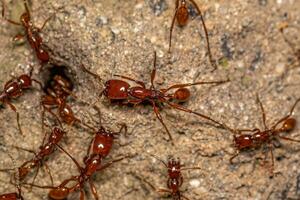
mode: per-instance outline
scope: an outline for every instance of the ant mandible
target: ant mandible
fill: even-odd
[[[163,163],[163,165],[167,168],[168,172],[167,188],[161,188],[157,190],[153,185],[153,184],[145,180],[144,180],[152,189],[158,191],[156,192],[160,192],[169,193],[170,194],[173,200],[179,200],[184,199],[189,200],[189,198],[188,198],[181,193],[180,187],[182,186],[183,182],[183,177],[181,173],[181,171],[185,170],[200,169],[202,168],[198,167],[184,167],[183,163],[182,165],[179,158],[175,159],[173,156],[168,159],[168,163],[167,163],[156,156],[151,154],[150,155],[158,160]]]
[[[31,68],[29,75],[27,74],[23,74],[18,77],[12,79],[8,81],[7,81],[2,92],[0,92],[0,102],[4,103],[2,104],[7,104],[17,115],[17,122],[20,133],[23,135],[19,121],[19,113],[18,113],[16,108],[10,101],[23,95],[23,91],[32,87],[32,82],[37,82],[42,89],[42,83],[37,80],[30,77],[32,77],[33,69],[32,65]]]
[[[20,17],[20,22],[16,22],[12,20],[8,19],[5,18],[5,13],[4,0],[2,0],[2,17],[8,22],[15,25],[22,26],[24,26],[23,27],[25,31],[25,35],[21,34],[19,34],[14,37],[14,41],[19,40],[25,37],[26,36],[29,43],[32,48],[35,52],[38,59],[43,63],[47,63],[49,60],[49,54],[43,45],[43,41],[40,35],[40,33],[43,29],[48,21],[53,17],[51,15],[44,23],[41,28],[34,26],[33,22],[32,22],[30,13],[26,0],[23,0],[25,9],[26,10]]]
[[[205,115],[201,114],[189,109],[182,106],[177,103],[170,101],[172,100],[185,101],[189,98],[190,94],[189,90],[185,87],[196,85],[209,84],[221,84],[229,81],[230,80],[220,81],[206,81],[191,83],[182,84],[178,84],[172,85],[166,89],[157,89],[154,85],[154,81],[156,73],[156,52],[154,52],[154,60],[153,69],[151,75],[151,84],[150,88],[146,88],[145,83],[126,76],[120,75],[115,74],[114,76],[119,77],[123,79],[135,82],[138,86],[131,87],[130,84],[122,80],[114,79],[106,81],[104,90],[101,92],[100,96],[103,95],[107,98],[112,101],[119,101],[123,104],[130,104],[137,105],[146,102],[150,103],[152,106],[155,114],[158,119],[165,129],[168,134],[169,138],[173,145],[173,140],[171,135],[168,129],[163,120],[158,108],[158,103],[165,103],[171,107],[185,112],[192,113],[217,124],[223,126],[222,124],[211,118]],[[81,66],[84,71],[92,75],[100,80],[103,80],[97,75],[90,71],[82,65]],[[168,94],[166,93],[173,89],[177,89],[174,93]]]
[[[271,168],[271,174],[273,174],[274,164],[273,146],[274,144],[272,143],[276,138],[300,143],[300,140],[297,140],[280,135],[280,133],[285,132],[291,132],[296,126],[296,119],[291,117],[296,106],[300,102],[300,98],[296,100],[291,109],[288,115],[285,116],[279,120],[270,128],[266,125],[266,115],[264,110],[263,105],[260,100],[257,94],[257,100],[259,104],[261,109],[264,128],[264,131],[257,128],[251,129],[232,129],[227,127],[234,135],[234,140],[233,138],[234,146],[238,152],[230,158],[230,163],[233,164],[233,159],[237,157],[241,151],[249,149],[255,149],[263,146],[264,145],[268,145],[268,149],[271,154],[272,163]],[[252,134],[244,134],[241,132],[249,132]],[[279,124],[282,124],[281,127],[277,128]]]
[[[172,21],[170,30],[169,41],[169,52],[171,51],[172,37],[173,30],[175,22],[176,19],[177,23],[180,27],[183,27],[187,25],[189,18],[189,12],[187,6],[187,0],[176,0],[175,7],[175,12]],[[212,56],[210,46],[209,38],[207,30],[202,13],[199,7],[194,0],[189,0],[196,9],[198,13],[200,16],[203,27],[205,34],[206,41],[207,45],[207,49],[210,62],[215,71],[217,68],[216,64]]]

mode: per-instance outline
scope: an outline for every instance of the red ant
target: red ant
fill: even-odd
[[[85,167],[81,167],[79,163],[66,151],[58,145],[57,146],[71,158],[76,165],[78,169],[80,174],[78,176],[74,176],[62,182],[59,186],[55,187],[43,186],[39,186],[31,184],[30,185],[41,188],[51,189],[49,193],[49,198],[56,200],[66,199],[70,193],[80,190],[80,199],[83,200],[84,198],[84,192],[83,190],[85,182],[89,181],[90,187],[95,200],[99,199],[96,189],[91,178],[93,174],[106,168],[113,164],[113,163],[118,162],[129,156],[122,157],[118,159],[109,162],[103,165],[102,162],[103,158],[107,157],[112,147],[116,135],[119,135],[124,128],[126,134],[127,129],[126,125],[122,125],[119,132],[113,132],[106,130],[102,125],[96,133],[88,148],[86,157],[84,157],[84,161]],[[65,186],[71,182],[76,182],[72,187]]]
[[[19,181],[21,181],[25,179],[28,174],[32,169],[37,168],[33,181],[33,184],[36,178],[40,167],[44,165],[46,168],[46,170],[50,177],[52,185],[53,185],[53,179],[48,166],[43,162],[47,156],[51,155],[55,150],[56,145],[60,142],[62,138],[66,133],[66,132],[57,127],[54,127],[50,135],[46,144],[44,144],[47,133],[46,133],[44,137],[43,142],[39,149],[40,149],[38,153],[35,152],[21,147],[13,146],[18,149],[27,151],[34,154],[36,156],[30,160],[23,163],[18,169],[18,175]],[[1,169],[1,171],[8,170],[13,170],[11,169]]]
[[[175,7],[175,11],[174,16],[172,20],[170,31],[169,46],[169,53],[171,50],[171,43],[173,30],[175,22],[176,19],[177,21],[177,22],[180,27],[183,27],[187,25],[189,17],[189,12],[187,6],[187,1],[185,0],[176,0]],[[214,69],[214,71],[217,67],[214,60],[213,60],[211,52],[210,47],[209,39],[207,30],[202,13],[199,7],[194,0],[189,0],[194,7],[195,7],[197,11],[200,16],[202,24],[204,29],[206,40],[208,53],[209,59],[211,64]]]
[[[37,167],[37,170],[34,177],[33,182],[37,176],[39,169],[42,165],[45,165],[48,174],[49,174],[51,180],[52,186],[53,184],[53,179],[49,168],[43,161],[46,157],[52,154],[55,150],[56,146],[61,140],[66,133],[66,132],[57,127],[54,127],[50,135],[46,144],[44,144],[45,139],[47,134],[46,133],[42,144],[40,147],[40,151],[37,153],[31,150],[25,149],[20,147],[16,147],[16,148],[30,152],[34,154],[34,158],[30,160],[25,162],[20,166],[18,170],[19,172],[19,179],[22,180],[25,178],[32,169]]]
[[[77,97],[71,92],[72,88],[71,85],[72,85],[68,80],[59,75],[55,75],[53,78],[51,87],[46,88],[46,90],[47,94],[42,97],[41,104],[44,110],[43,111],[42,115],[44,116],[44,114],[45,110],[54,116],[60,124],[61,126],[60,120],[58,117],[59,116],[62,120],[64,122],[68,124],[68,125],[72,125],[76,122],[81,122],[81,120],[75,117],[71,107],[68,105],[66,101],[68,96],[72,95],[70,96]],[[54,113],[53,114],[52,110],[57,108],[58,111],[58,116]]]
[[[19,34],[14,37],[14,41],[18,40],[26,36],[29,43],[32,48],[35,52],[38,59],[43,63],[47,63],[49,60],[49,54],[44,48],[42,39],[40,35],[40,33],[43,29],[48,21],[50,20],[52,16],[47,19],[44,23],[41,28],[35,27],[32,21],[31,22],[31,17],[29,9],[26,0],[22,0],[24,1],[24,6],[26,10],[21,16],[20,18],[21,24],[20,22],[16,22],[12,20],[8,19],[5,18],[5,13],[4,0],[2,2],[2,17],[8,22],[15,25],[22,26],[24,26],[23,27],[25,31],[25,35],[21,34]]]
[[[2,104],[7,104],[17,115],[17,123],[21,134],[23,134],[20,126],[19,119],[19,113],[18,113],[16,108],[10,101],[23,95],[23,90],[28,89],[32,87],[32,83],[33,81],[39,84],[42,89],[42,85],[38,80],[31,78],[32,76],[33,68],[32,66],[29,75],[27,74],[23,74],[16,78],[14,78],[5,83],[4,89],[1,93],[0,91],[0,102],[4,103]]]
[[[155,156],[151,154],[150,155],[158,160],[163,163],[163,165],[167,168],[168,172],[167,188],[163,188],[156,190],[156,188],[149,182],[145,180],[142,181],[144,181],[149,185],[150,185],[152,189],[161,192],[169,193],[171,196],[173,200],[179,200],[184,199],[189,200],[189,198],[188,198],[182,194],[181,195],[180,187],[182,186],[183,182],[183,177],[181,173],[182,170],[198,169],[202,169],[199,167],[185,167],[181,164],[179,159],[169,158],[168,163],[167,163]]]
[[[228,80],[222,81],[218,81],[204,82],[206,81],[192,83],[180,84],[176,84],[171,86],[166,89],[156,89],[154,85],[154,81],[156,72],[156,52],[154,52],[154,62],[153,69],[151,75],[151,84],[150,88],[146,88],[145,83],[126,76],[120,75],[113,75],[123,79],[135,82],[138,86],[131,87],[130,84],[122,80],[114,79],[106,81],[104,90],[102,91],[100,95],[103,95],[112,101],[119,101],[123,104],[130,104],[137,105],[145,102],[149,102],[152,105],[154,112],[168,134],[171,141],[173,142],[172,137],[159,112],[158,107],[158,103],[166,103],[171,107],[182,111],[195,114],[201,117],[211,121],[219,125],[224,126],[212,118],[196,112],[187,108],[183,107],[177,103],[171,102],[171,100],[185,101],[189,98],[190,94],[189,90],[185,87],[196,85],[209,84],[220,84],[230,81]],[[87,69],[82,65],[83,70],[97,78],[103,80],[97,75]],[[168,94],[166,93],[173,89],[178,89],[172,94]]]
[[[262,104],[258,95],[257,98],[261,109],[264,127],[264,131],[257,128],[251,129],[232,129],[227,127],[234,135],[234,145],[238,152],[230,158],[230,163],[233,164],[233,159],[238,156],[240,152],[249,149],[254,149],[259,148],[266,144],[267,144],[270,151],[272,160],[271,173],[273,173],[274,164],[273,147],[273,141],[278,138],[281,139],[296,142],[300,142],[300,140],[293,139],[280,135],[280,133],[285,132],[291,132],[296,126],[296,119],[291,117],[293,111],[297,104],[300,100],[300,98],[296,100],[290,111],[288,115],[285,116],[279,120],[270,128],[266,125],[266,115]],[[242,132],[249,132],[252,134],[242,134]],[[276,128],[280,124],[282,124],[280,128]]]

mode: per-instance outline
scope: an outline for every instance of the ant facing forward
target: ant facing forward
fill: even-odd
[[[271,154],[272,163],[271,168],[271,174],[273,174],[274,165],[273,144],[272,142],[276,139],[281,139],[296,142],[300,142],[300,140],[297,140],[280,135],[280,133],[285,132],[291,132],[295,128],[296,124],[296,119],[291,117],[296,106],[300,102],[300,98],[296,100],[291,109],[288,115],[285,116],[279,120],[270,128],[266,125],[266,115],[262,103],[257,95],[257,99],[259,103],[262,114],[263,123],[264,127],[264,131],[257,128],[251,129],[232,129],[227,127],[234,135],[234,140],[233,140],[235,148],[237,149],[237,153],[230,158],[230,163],[233,164],[233,159],[237,157],[241,151],[249,149],[254,149],[262,147],[264,145],[268,145],[268,149]],[[252,134],[244,134],[241,132],[249,132]],[[277,127],[282,123],[281,127]]]
[[[124,79],[134,82],[139,85],[131,87],[130,84],[123,80],[114,79],[106,81],[104,90],[100,93],[112,101],[118,101],[124,104],[128,104],[137,105],[146,102],[150,103],[152,106],[155,114],[158,119],[165,129],[168,134],[169,138],[173,143],[172,137],[168,129],[163,120],[158,108],[159,103],[165,103],[171,107],[185,112],[192,113],[217,124],[223,126],[222,124],[211,118],[205,115],[196,112],[187,108],[183,107],[177,103],[171,102],[171,100],[185,101],[189,98],[190,94],[189,90],[185,87],[196,85],[209,84],[220,84],[228,82],[230,80],[220,81],[205,81],[192,83],[180,84],[176,84],[171,86],[166,89],[157,89],[154,85],[154,81],[156,73],[156,52],[154,52],[154,60],[153,69],[151,75],[151,84],[150,88],[146,88],[145,83],[126,76],[120,75],[113,75]],[[100,80],[103,80],[97,75],[87,69],[82,65],[83,70],[92,75]],[[174,93],[168,94],[167,92],[174,89],[178,89]]]
[[[5,13],[4,0],[2,0],[2,17],[8,22],[15,25],[22,26],[24,26],[23,27],[25,31],[25,35],[21,34],[16,35],[14,38],[15,41],[25,37],[26,36],[29,43],[32,48],[35,52],[38,59],[43,63],[47,63],[49,60],[49,54],[46,50],[43,45],[43,41],[40,35],[40,33],[43,29],[48,21],[50,20],[52,16],[47,19],[44,23],[41,28],[34,26],[33,22],[32,22],[30,13],[26,0],[22,0],[24,1],[24,6],[26,11],[22,14],[20,18],[20,22],[16,22],[5,18]]]
[[[184,199],[189,200],[189,198],[188,198],[181,193],[180,187],[182,186],[183,182],[183,177],[181,173],[181,171],[185,170],[200,169],[202,168],[198,167],[184,167],[184,165],[180,163],[180,159],[179,158],[175,159],[172,157],[169,158],[168,163],[167,163],[156,156],[151,154],[150,155],[158,160],[163,163],[163,165],[167,168],[168,172],[167,188],[163,188],[157,189],[149,182],[137,176],[138,179],[142,180],[148,184],[152,189],[158,191],[156,192],[160,192],[169,193],[170,194],[173,200],[179,200]]]
[[[23,134],[20,126],[19,119],[19,113],[18,113],[16,108],[10,101],[23,95],[24,90],[32,87],[32,82],[37,82],[42,89],[42,84],[37,80],[32,78],[33,68],[32,66],[29,75],[27,74],[23,74],[16,78],[10,79],[12,80],[7,81],[2,92],[0,92],[0,102],[4,103],[2,104],[7,104],[17,115],[17,123],[21,134]]]
[[[177,20],[177,24],[181,27],[183,27],[187,25],[189,17],[189,12],[187,6],[187,0],[176,0],[175,7],[175,11],[174,16],[172,20],[170,31],[169,42],[169,52],[171,51],[171,47],[173,28],[174,28],[175,20]],[[189,0],[194,7],[195,7],[197,11],[200,16],[202,24],[204,29],[207,46],[208,56],[209,56],[209,60],[214,70],[217,68],[216,64],[212,57],[209,40],[207,29],[206,27],[202,13],[199,7],[194,0]]]

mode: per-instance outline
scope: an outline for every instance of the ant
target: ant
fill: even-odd
[[[43,110],[42,116],[44,116],[45,111],[46,111],[53,115],[61,125],[61,123],[59,117],[61,118],[63,122],[67,123],[68,125],[72,125],[76,122],[81,122],[81,120],[75,117],[72,109],[67,103],[67,97],[70,96],[76,97],[72,92],[72,85],[70,81],[63,77],[59,75],[55,75],[51,81],[51,86],[46,88],[46,95],[42,96],[41,103]],[[58,116],[51,110],[56,109],[57,107],[58,112]]]
[[[33,69],[32,65],[31,68],[29,75],[27,74],[23,74],[18,77],[14,77],[14,78],[6,82],[6,83],[2,92],[0,92],[0,102],[4,103],[2,104],[7,104],[17,115],[17,121],[18,127],[20,131],[21,135],[23,135],[20,125],[19,120],[19,113],[18,113],[16,108],[9,100],[17,98],[23,95],[23,90],[28,89],[32,87],[32,82],[36,82],[42,89],[42,83],[37,80],[30,77],[32,77]]]
[[[171,51],[171,47],[173,28],[174,28],[175,20],[176,20],[178,25],[181,27],[183,27],[187,25],[189,18],[189,12],[187,6],[187,0],[176,0],[175,7],[175,12],[172,21],[170,30],[169,43],[169,52]],[[195,7],[197,11],[200,16],[201,21],[204,29],[206,39],[207,47],[208,52],[209,60],[214,70],[217,68],[216,64],[212,57],[209,40],[208,33],[204,20],[202,13],[199,7],[194,0],[189,0],[194,7]]]
[[[163,163],[163,165],[167,168],[168,172],[167,188],[161,188],[157,190],[151,183],[139,177],[136,177],[141,180],[142,180],[148,184],[152,189],[157,191],[158,192],[162,192],[169,193],[171,196],[173,200],[179,200],[184,199],[189,200],[189,198],[188,198],[182,194],[181,193],[180,187],[182,186],[183,182],[183,177],[181,173],[182,170],[201,169],[200,167],[184,167],[184,165],[180,163],[180,159],[179,158],[175,159],[172,157],[169,158],[167,163],[156,156],[151,154],[149,155],[151,156]]]
[[[46,186],[40,186],[32,184],[28,184],[30,185],[41,188],[51,189],[49,193],[49,197],[55,200],[66,199],[70,193],[80,190],[80,199],[84,200],[84,193],[83,189],[84,187],[84,183],[88,181],[90,185],[91,190],[95,200],[99,199],[96,189],[91,178],[93,174],[106,168],[113,164],[113,163],[118,162],[130,156],[125,156],[109,162],[103,165],[102,162],[103,158],[107,157],[112,147],[115,137],[120,134],[123,129],[127,132],[127,128],[126,125],[122,125],[119,132],[114,132],[107,130],[102,126],[96,132],[95,137],[91,141],[87,151],[87,153],[83,160],[86,167],[81,167],[79,163],[67,152],[61,146],[57,145],[60,149],[70,157],[76,165],[78,169],[80,174],[77,176],[73,176],[70,178],[63,181],[60,185],[56,187]],[[65,186],[71,182],[76,182],[72,187]]]
[[[21,34],[19,34],[14,37],[14,41],[20,40],[20,39],[25,37],[26,36],[29,43],[32,48],[35,52],[38,59],[43,63],[47,63],[49,60],[49,54],[46,50],[43,45],[43,41],[40,35],[40,33],[43,29],[48,21],[53,17],[51,15],[44,23],[41,28],[34,26],[33,22],[32,22],[30,13],[26,0],[23,0],[25,9],[26,11],[22,14],[20,18],[20,22],[16,22],[12,20],[8,19],[5,18],[5,13],[4,0],[2,2],[2,17],[8,22],[15,25],[22,26],[24,26],[23,27],[25,31],[25,35]]]
[[[226,128],[234,134],[234,140],[233,138],[234,146],[238,152],[230,158],[230,163],[233,164],[233,159],[237,157],[241,151],[244,151],[248,149],[256,149],[261,147],[264,145],[268,145],[268,150],[270,150],[272,162],[271,169],[271,174],[273,174],[274,163],[273,146],[275,144],[271,143],[276,139],[281,139],[300,143],[300,140],[297,140],[280,135],[280,133],[285,132],[291,132],[296,126],[296,119],[291,117],[296,106],[300,102],[300,98],[296,100],[291,109],[288,115],[285,116],[279,120],[270,128],[266,125],[266,115],[264,110],[263,105],[260,100],[257,94],[257,100],[259,104],[261,109],[264,128],[264,130],[260,130],[259,128],[249,129],[232,129],[228,127]],[[252,134],[243,134],[243,132],[249,132]],[[279,124],[282,124],[281,127],[277,128]]]
[[[19,147],[15,147],[18,149],[24,150],[32,153],[36,156],[30,160],[25,162],[18,168],[19,174],[19,179],[22,180],[25,178],[32,169],[37,167],[37,170],[34,177],[33,182],[33,184],[36,178],[40,167],[44,165],[46,168],[46,170],[50,177],[52,185],[53,185],[53,179],[49,168],[43,161],[46,157],[52,154],[55,150],[56,145],[61,141],[66,132],[57,127],[54,127],[50,135],[49,134],[48,143],[44,144],[47,133],[45,134],[42,145],[38,148],[40,149],[38,153],[35,152],[31,150],[26,149]]]
[[[56,145],[61,141],[66,132],[57,127],[54,127],[49,137],[48,138],[48,143],[44,144],[47,133],[45,134],[42,145],[38,148],[40,149],[38,153],[35,152],[31,150],[20,147],[14,146],[16,149],[27,151],[34,154],[36,156],[30,160],[23,163],[18,169],[18,177],[19,181],[23,181],[32,169],[37,168],[32,184],[35,180],[39,171],[39,168],[44,165],[46,168],[46,170],[50,177],[52,185],[53,185],[53,179],[48,166],[43,162],[47,156],[51,155],[55,150]],[[13,170],[11,169],[1,169],[1,171],[8,170]]]
[[[151,104],[153,108],[155,114],[158,119],[165,129],[173,145],[173,140],[171,134],[166,126],[160,113],[158,107],[159,103],[165,103],[171,107],[185,112],[192,113],[215,123],[219,125],[224,126],[222,124],[211,118],[205,115],[196,112],[187,108],[183,107],[177,103],[170,101],[173,100],[177,100],[180,102],[184,102],[189,98],[190,94],[189,90],[185,87],[196,85],[209,84],[220,84],[228,82],[230,80],[218,81],[206,81],[191,83],[182,84],[178,84],[172,85],[166,89],[157,89],[154,85],[154,81],[156,73],[156,52],[154,52],[154,60],[153,69],[151,75],[151,84],[150,88],[146,88],[145,83],[126,76],[120,75],[115,74],[114,76],[119,77],[123,79],[134,82],[139,85],[131,87],[130,84],[123,80],[114,79],[106,81],[104,90],[100,94],[101,97],[103,95],[111,101],[118,101],[123,104],[127,104],[136,105],[147,102]],[[101,80],[103,80],[97,75],[90,71],[81,64],[82,69],[93,76]],[[168,94],[167,92],[174,89],[178,89],[174,93]]]

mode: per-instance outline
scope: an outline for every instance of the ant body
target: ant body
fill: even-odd
[[[69,125],[73,125],[77,120],[77,122],[81,122],[80,120],[75,117],[71,107],[66,103],[67,99],[70,95],[74,97],[76,96],[71,92],[72,88],[72,84],[66,79],[63,77],[59,75],[55,75],[52,80],[50,86],[51,87],[46,88],[46,92],[47,94],[42,97],[41,104],[44,109],[43,112],[43,116],[46,109],[48,112],[58,119],[59,124],[61,122],[60,121],[56,114],[52,112],[52,110],[57,108],[58,112],[58,116],[62,119],[62,121],[68,124]]]
[[[201,169],[200,167],[185,167],[181,164],[179,159],[169,158],[168,163],[167,163],[155,156],[151,154],[150,155],[158,160],[163,163],[163,165],[167,168],[168,172],[167,188],[161,188],[157,190],[156,189],[151,183],[145,180],[142,181],[144,181],[149,185],[150,185],[152,189],[161,192],[169,193],[171,196],[173,200],[179,200],[184,199],[189,200],[187,197],[182,194],[181,193],[180,187],[182,186],[183,182],[183,177],[181,173],[182,170]]]
[[[165,129],[168,134],[170,140],[173,142],[172,137],[168,129],[163,120],[158,108],[158,103],[165,103],[171,107],[185,112],[192,113],[215,123],[219,125],[224,126],[212,118],[196,112],[187,108],[183,107],[177,103],[171,102],[171,100],[176,100],[182,102],[186,101],[189,98],[190,94],[189,90],[185,87],[196,85],[209,84],[220,84],[230,81],[228,80],[222,81],[218,81],[204,82],[206,81],[192,83],[180,84],[176,84],[171,86],[166,89],[156,89],[154,85],[154,81],[156,72],[156,52],[154,52],[154,62],[153,69],[151,75],[151,87],[146,89],[145,83],[126,76],[120,75],[113,75],[123,79],[135,82],[139,86],[130,86],[130,84],[123,80],[114,79],[106,81],[104,90],[100,93],[104,96],[111,101],[118,101],[124,104],[131,104],[136,105],[147,102],[151,104],[156,115],[156,116]],[[87,69],[82,65],[83,70],[97,78],[101,80],[101,78],[97,75]],[[167,92],[174,89],[178,89],[174,93],[168,94]]]
[[[40,147],[40,150],[37,154],[33,151],[18,147],[15,148],[28,151],[35,155],[33,159],[30,160],[23,163],[18,169],[19,173],[18,175],[20,180],[23,180],[28,174],[32,169],[37,167],[37,170],[33,180],[33,183],[38,173],[39,169],[44,164],[46,168],[51,180],[53,186],[53,179],[49,168],[43,161],[46,157],[50,155],[54,152],[57,145],[61,140],[66,133],[66,132],[57,127],[54,127],[50,135],[46,144],[44,144],[44,140],[45,140],[47,134],[46,133],[42,144]]]
[[[171,47],[173,28],[174,28],[175,20],[176,20],[178,25],[181,27],[183,27],[187,25],[189,18],[189,12],[187,6],[187,0],[176,0],[175,7],[175,12],[172,21],[170,30],[169,43],[169,52],[171,51]],[[194,0],[189,0],[194,7],[195,7],[197,11],[200,16],[202,24],[204,29],[206,40],[208,53],[209,59],[211,64],[214,69],[214,71],[217,67],[214,60],[213,60],[211,52],[210,47],[209,39],[207,30],[203,17],[202,13],[199,7]]]
[[[257,95],[257,99],[260,105],[260,109],[261,109],[264,127],[264,131],[257,128],[251,129],[232,129],[227,127],[234,135],[234,140],[233,140],[235,148],[237,149],[237,153],[230,158],[230,163],[233,164],[233,159],[238,156],[240,152],[249,149],[254,149],[259,148],[266,144],[267,144],[270,151],[272,160],[271,173],[273,173],[274,164],[273,147],[273,142],[275,138],[296,142],[300,142],[300,140],[297,140],[280,135],[280,133],[285,132],[291,132],[295,128],[296,124],[296,119],[291,117],[294,109],[300,100],[300,98],[296,100],[290,111],[288,115],[285,116],[279,120],[270,128],[266,125],[266,117],[264,109],[262,103]],[[242,134],[242,132],[249,132],[252,134]],[[282,124],[280,128],[276,128],[280,124]]]
[[[78,169],[80,174],[78,176],[74,176],[62,182],[59,186],[55,187],[43,186],[39,186],[31,184],[30,185],[41,188],[51,189],[49,193],[49,198],[56,200],[66,199],[70,193],[80,190],[80,199],[84,200],[84,190],[83,192],[84,185],[87,181],[89,182],[94,199],[97,200],[99,199],[96,189],[91,178],[93,174],[104,169],[108,167],[114,163],[122,160],[129,156],[122,157],[118,159],[109,162],[103,165],[102,161],[109,153],[112,147],[116,135],[119,135],[123,129],[127,132],[127,128],[126,125],[122,125],[119,132],[114,132],[107,130],[102,126],[97,130],[94,138],[92,139],[87,151],[87,155],[84,157],[84,161],[85,167],[81,167],[79,163],[66,151],[58,145],[57,146],[71,158],[76,165]],[[75,182],[74,186],[68,187],[67,186],[70,182]]]
[[[26,0],[22,0],[24,1],[24,6],[26,10],[21,16],[20,18],[20,22],[16,22],[9,19],[6,19],[4,15],[5,14],[4,1],[4,0],[2,2],[2,17],[8,22],[15,25],[22,26],[24,26],[23,27],[25,31],[25,35],[21,34],[16,35],[14,38],[15,41],[25,37],[26,36],[29,43],[32,48],[35,52],[38,59],[43,63],[47,63],[49,60],[49,54],[43,45],[43,41],[40,35],[40,33],[43,29],[52,16],[47,19],[44,23],[41,28],[39,28],[35,27],[31,19],[31,17],[29,9]]]
[[[19,117],[19,113],[18,113],[16,108],[10,101],[23,95],[23,91],[32,87],[32,83],[33,81],[39,84],[42,89],[42,85],[39,81],[32,78],[31,79],[33,70],[32,66],[29,75],[27,74],[23,74],[16,78],[10,79],[12,80],[7,81],[2,92],[0,92],[0,102],[4,103],[2,104],[7,104],[17,115],[17,123],[21,134],[23,134],[21,128],[20,129]]]

